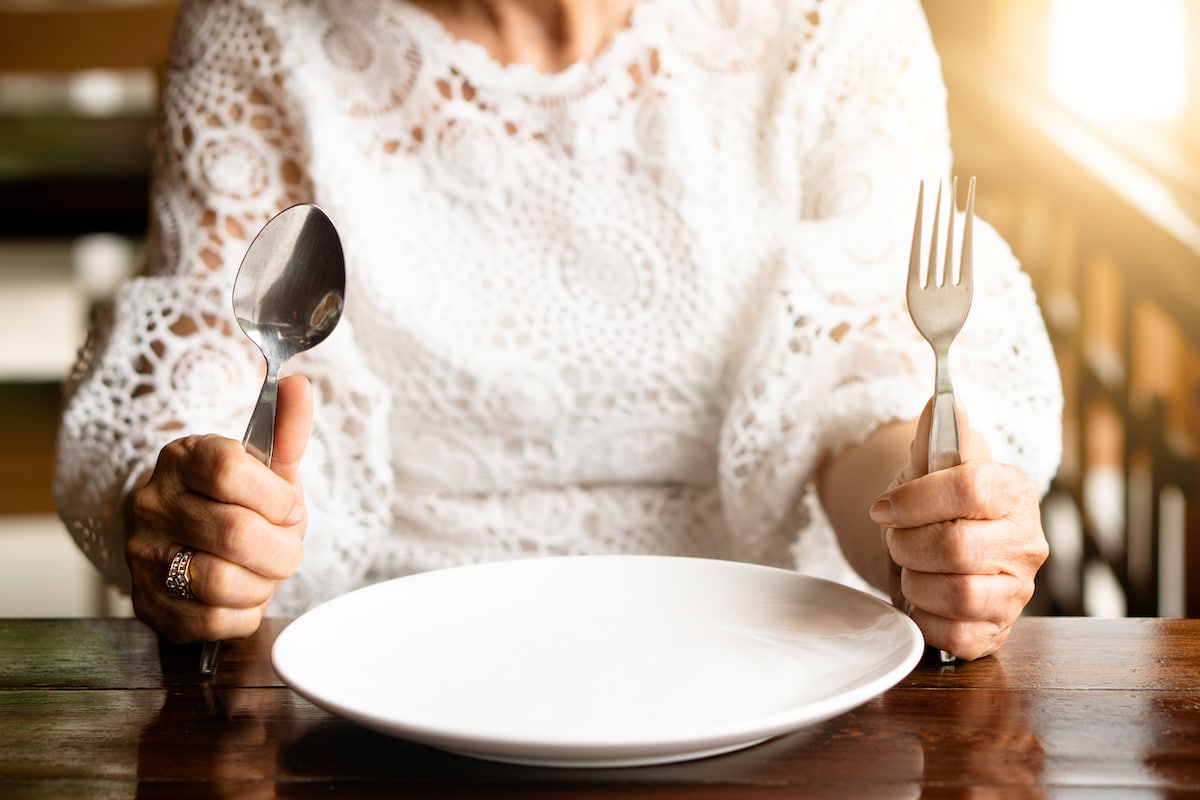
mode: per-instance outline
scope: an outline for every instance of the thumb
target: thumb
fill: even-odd
[[[932,396],[927,402],[920,415],[910,450],[910,473],[913,478],[928,474],[929,441],[934,401]],[[970,456],[984,455],[987,447],[971,431],[966,410],[956,403],[955,410],[959,430],[960,450],[963,460]]]
[[[907,471],[910,479],[928,474],[929,439],[932,417],[932,411],[934,399],[931,397],[924,406],[919,418],[910,448],[910,465]]]
[[[313,396],[311,384],[303,375],[291,375],[280,380],[278,387],[275,436],[271,464],[272,470],[289,481],[296,483],[301,459],[305,451],[311,430],[313,410]]]

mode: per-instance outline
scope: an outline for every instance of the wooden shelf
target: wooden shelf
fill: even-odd
[[[171,32],[178,7],[177,0],[13,0],[8,0],[0,9],[0,71],[70,71],[94,68],[120,69],[164,64]]]
[[[0,514],[33,514],[54,512],[50,487],[52,481],[55,449],[61,403],[61,385],[53,382],[33,383],[0,383],[0,440],[5,444],[0,450]]]

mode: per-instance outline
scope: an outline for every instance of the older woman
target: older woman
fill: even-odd
[[[628,552],[710,556],[786,566],[889,593],[917,621],[929,643],[970,659],[997,649],[1027,602],[1047,551],[1037,505],[1058,463],[1061,396],[1052,352],[1028,281],[991,228],[976,226],[976,304],[953,352],[959,401],[972,420],[963,465],[926,476],[917,419],[930,393],[932,356],[907,317],[902,290],[918,182],[949,175],[951,159],[939,65],[917,0],[419,0],[195,0],[183,4],[162,107],[147,270],[123,288],[84,352],[64,417],[56,489],[60,510],[81,546],[110,580],[131,590],[137,614],[172,640],[231,638],[253,632],[268,607],[285,614],[375,580],[464,562],[529,555]],[[345,321],[282,385],[273,468],[244,453],[236,440],[254,400],[261,360],[232,322],[228,291],[248,241],[276,211],[303,200],[321,204],[340,229],[349,268]]]

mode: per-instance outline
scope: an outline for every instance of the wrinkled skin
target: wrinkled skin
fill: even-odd
[[[870,518],[883,529],[882,539],[890,566],[886,588],[897,605],[906,610],[924,633],[927,643],[968,661],[998,650],[1034,593],[1034,577],[1050,553],[1041,522],[1039,494],[1032,480],[1017,468],[989,459],[980,439],[972,435],[964,413],[960,413],[964,445],[962,465],[926,475],[927,447],[931,405],[925,406],[910,447],[909,463],[870,508]]]
[[[126,503],[126,558],[132,578],[132,600],[136,615],[172,642],[230,639],[251,635],[259,626],[277,583],[291,575],[300,563],[307,520],[298,470],[312,425],[312,389],[305,377],[293,376],[280,381],[273,460],[270,469],[246,452],[239,441],[213,435],[189,436],[171,442],[162,449],[153,472],[141,487],[131,492]],[[193,600],[176,597],[164,585],[171,559],[183,546],[195,550],[189,571]]]

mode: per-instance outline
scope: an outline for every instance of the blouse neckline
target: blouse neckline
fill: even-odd
[[[407,2],[402,4],[407,22],[426,52],[435,52],[451,66],[470,76],[473,84],[512,89],[527,95],[561,95],[617,70],[627,69],[634,61],[644,39],[651,10],[667,0],[639,0],[633,7],[627,24],[615,30],[608,40],[596,54],[588,59],[576,61],[556,72],[544,72],[528,62],[500,62],[481,43],[452,35],[438,18],[420,6]]]

